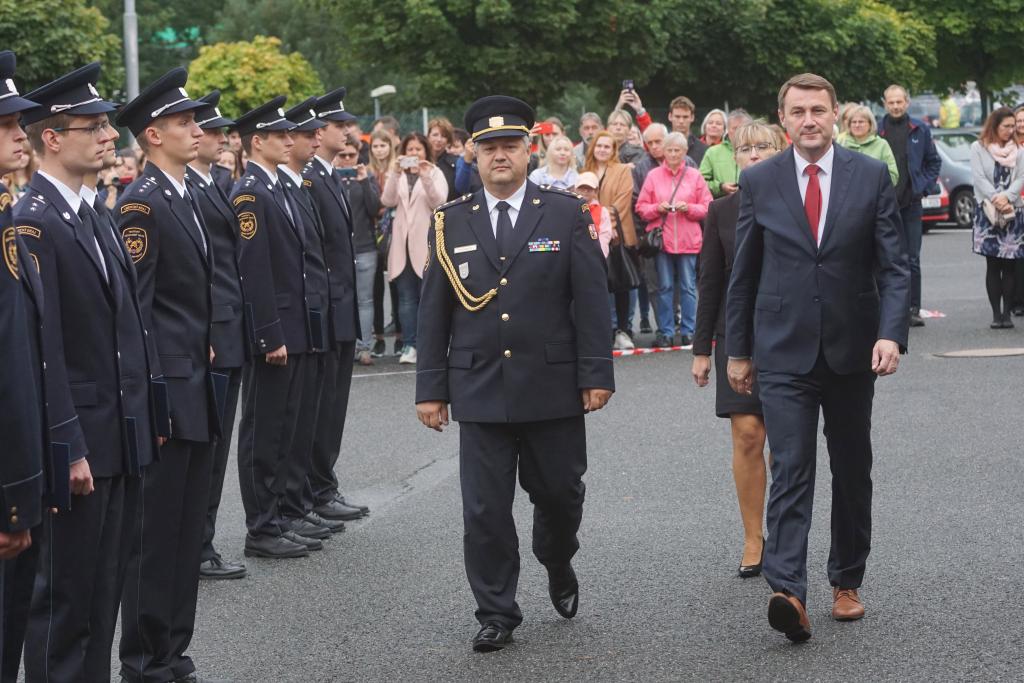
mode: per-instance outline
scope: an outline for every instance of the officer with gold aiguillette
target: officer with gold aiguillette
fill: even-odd
[[[508,96],[488,96],[472,104],[464,119],[474,141],[483,188],[439,207],[434,215],[420,305],[416,401],[421,423],[440,432],[448,422],[448,403],[460,427],[460,458],[466,571],[478,606],[476,617],[482,626],[472,642],[474,651],[487,652],[505,648],[523,617],[515,598],[520,564],[512,507],[518,466],[520,481],[534,505],[533,553],[549,572],[549,595],[558,614],[571,619],[577,611],[579,586],[570,561],[580,546],[576,536],[582,517],[586,447],[584,414],[604,407],[614,389],[606,267],[588,205],[576,194],[528,182],[529,136],[535,114],[528,104]]]

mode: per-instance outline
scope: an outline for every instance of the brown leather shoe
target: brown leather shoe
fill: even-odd
[[[770,599],[768,609],[768,619],[772,628],[783,633],[791,642],[802,642],[808,640],[811,636],[809,620],[804,605],[796,597],[780,592],[775,592]]]
[[[833,587],[833,606],[832,615],[835,620],[844,621],[849,621],[861,619],[865,613],[864,605],[859,597],[857,589],[841,589],[837,587]]]

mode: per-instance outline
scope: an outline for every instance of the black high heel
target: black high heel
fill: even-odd
[[[765,540],[762,536],[762,545],[761,558],[757,564],[751,565],[739,565],[738,574],[741,578],[752,578],[761,575],[764,553]]]

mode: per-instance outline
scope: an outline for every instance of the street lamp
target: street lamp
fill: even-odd
[[[381,115],[380,108],[379,98],[386,95],[392,95],[396,93],[396,89],[394,85],[382,85],[372,90],[370,94],[374,102],[374,118],[379,119]]]

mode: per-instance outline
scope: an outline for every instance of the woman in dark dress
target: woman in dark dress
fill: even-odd
[[[726,373],[727,353],[724,347],[726,296],[734,256],[736,225],[739,211],[741,190],[711,202],[705,222],[704,236],[700,258],[701,267],[698,285],[698,303],[693,349],[692,376],[699,387],[708,386],[713,346],[716,374],[716,415],[731,420],[733,448],[733,471],[744,532],[744,546],[739,571],[742,578],[760,575],[764,541],[762,525],[765,505],[766,465],[763,456],[766,436],[761,406],[756,383],[752,395],[740,395],[731,389]],[[755,121],[738,128],[733,141],[736,160],[740,170],[774,155],[785,147],[785,138],[779,128]]]

